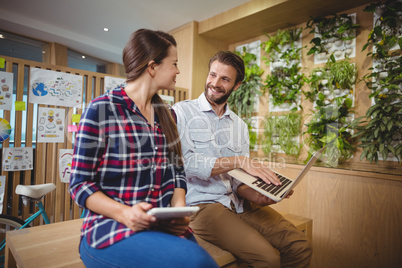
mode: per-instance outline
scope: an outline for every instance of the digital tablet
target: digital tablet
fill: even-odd
[[[198,211],[200,207],[163,207],[159,208],[154,208],[150,209],[147,213],[154,216],[158,219],[160,220],[164,219],[181,218],[188,216]]]

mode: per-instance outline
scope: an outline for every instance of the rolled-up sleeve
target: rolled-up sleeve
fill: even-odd
[[[174,166],[175,170],[175,188],[183,188],[186,192],[187,190],[187,185],[185,173],[184,168],[183,166]]]

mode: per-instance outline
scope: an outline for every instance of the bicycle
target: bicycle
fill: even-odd
[[[30,223],[34,221],[38,217],[42,215],[45,225],[50,223],[49,219],[42,202],[43,197],[47,194],[55,189],[56,185],[53,183],[46,183],[48,184],[28,185],[30,186],[22,185],[16,185],[15,193],[21,196],[24,205],[27,206],[31,202],[35,202],[39,210],[28,218],[24,220],[17,217],[6,215],[0,215],[0,241],[2,241],[0,244],[0,267],[3,267],[5,259],[4,253],[4,249],[6,244],[5,237],[7,231],[22,229],[30,227]]]

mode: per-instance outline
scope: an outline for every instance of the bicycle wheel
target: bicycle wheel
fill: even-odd
[[[24,223],[24,221],[16,217],[5,215],[0,215],[0,242],[1,240],[0,249],[0,267],[3,267],[4,261],[4,249],[6,233],[7,231],[11,231],[17,229],[19,229]]]

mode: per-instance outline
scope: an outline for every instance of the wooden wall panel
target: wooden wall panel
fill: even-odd
[[[181,73],[177,76],[176,85],[177,87],[189,89],[190,93],[192,90],[192,84],[191,82],[193,69],[194,45],[194,22],[185,25],[170,32],[170,33],[175,39],[177,43],[178,59],[178,67]]]
[[[228,44],[224,42],[204,37],[198,35],[198,22],[193,21],[185,25],[170,32],[176,39],[178,52],[180,73],[177,78],[177,86],[180,87],[189,89],[189,99],[196,99],[204,90],[205,82],[208,72],[208,67],[209,59],[219,50],[228,50]]]

